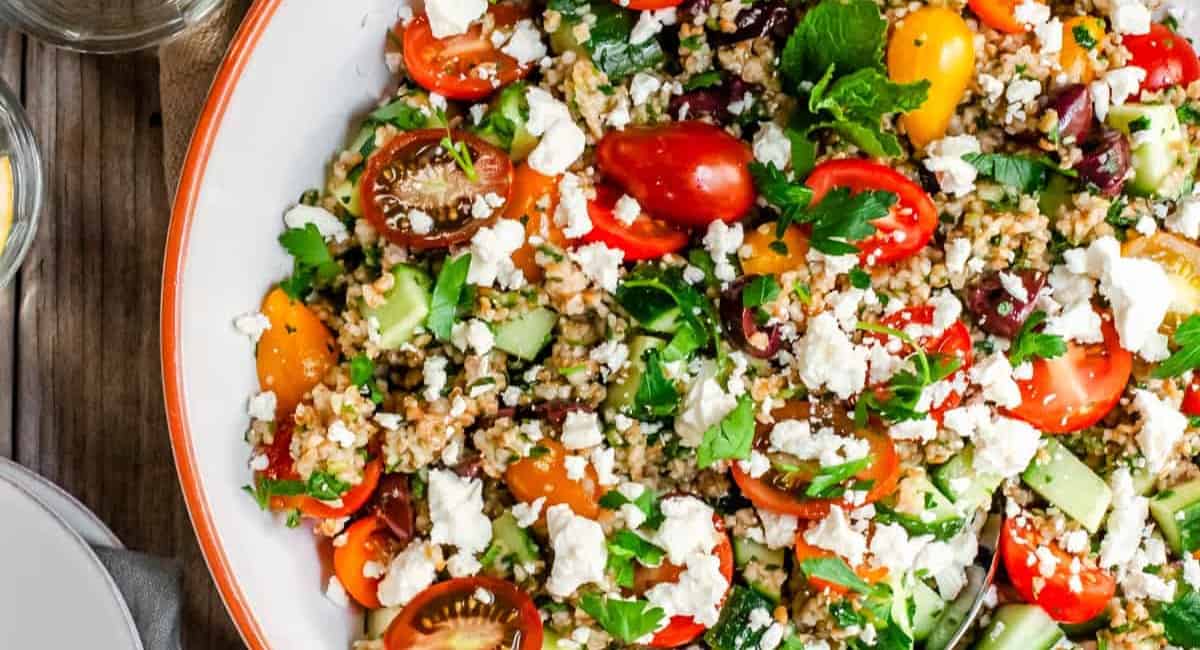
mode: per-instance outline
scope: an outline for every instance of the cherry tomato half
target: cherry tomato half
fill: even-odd
[[[377,592],[380,577],[370,578],[364,575],[364,568],[369,561],[382,566],[386,565],[396,544],[395,540],[390,534],[384,522],[374,515],[358,520],[344,531],[344,542],[334,548],[333,561],[335,574],[345,590],[354,600],[367,609],[375,609],[381,607]]]
[[[657,648],[673,648],[685,645],[694,641],[708,628],[690,616],[673,616],[666,627],[656,633],[647,646]],[[635,572],[635,582],[634,591],[639,595],[658,584],[677,582],[685,568],[665,562],[658,567],[651,568],[638,565]],[[721,539],[712,552],[719,558],[719,570],[730,585],[726,590],[726,595],[731,587],[734,567],[732,546],[725,530],[724,522],[719,515],[714,515],[714,526],[721,535]]]
[[[494,211],[489,218],[479,219],[472,216],[472,208],[477,197],[495,195],[507,201],[512,184],[513,170],[507,153],[462,130],[449,135],[454,143],[469,150],[475,176],[474,181],[441,145],[447,134],[445,130],[428,129],[402,132],[370,156],[360,181],[361,202],[364,215],[375,229],[395,244],[421,249],[442,248],[469,240],[479,228],[493,223],[500,212]],[[432,223],[414,225],[410,216],[421,211]]]
[[[968,0],[968,6],[980,19],[984,23],[992,28],[1005,33],[1021,33],[1026,31],[1026,26],[1017,20],[1015,13],[1015,7],[1023,0]]]
[[[1122,256],[1148,259],[1157,263],[1166,271],[1171,284],[1173,297],[1166,320],[1167,326],[1173,328],[1192,314],[1200,313],[1200,246],[1185,238],[1169,232],[1160,230],[1152,235],[1131,239],[1122,246]]]
[[[856,243],[860,250],[860,260],[866,265],[882,265],[901,260],[921,250],[931,239],[938,222],[937,208],[926,192],[918,185],[890,167],[869,161],[856,159],[844,159],[825,162],[813,170],[806,183],[813,192],[813,204],[819,203],[829,191],[837,187],[844,187],[855,193],[867,190],[880,190],[896,194],[899,198],[888,216],[877,219],[872,222],[878,232],[864,240]]]
[[[738,462],[731,465],[732,476],[744,494],[756,507],[776,513],[793,515],[805,519],[820,519],[825,517],[833,505],[852,506],[839,499],[826,499],[807,497],[803,493],[820,467],[811,462],[798,462],[789,457],[788,465],[798,465],[799,470],[784,472],[774,467],[758,478],[753,478],[742,470]],[[872,503],[892,493],[898,484],[900,473],[899,458],[890,437],[871,428],[856,429],[846,413],[818,406],[820,418],[828,423],[841,435],[853,435],[867,440],[870,445],[871,463],[855,476],[855,480],[870,481],[872,485],[863,503]],[[813,406],[805,401],[787,402],[772,412],[776,422],[789,419],[807,419],[813,416]],[[756,446],[765,448],[772,426],[759,423],[756,433]]]
[[[509,465],[504,477],[506,484],[516,499],[528,503],[542,497],[546,498],[543,511],[548,510],[551,506],[565,503],[578,515],[593,519],[599,514],[599,499],[603,492],[594,469],[591,465],[587,465],[584,478],[578,481],[568,478],[565,463],[567,451],[559,442],[544,438],[537,443],[547,451],[535,456],[529,456]]]
[[[554,221],[554,215],[558,201],[558,178],[542,175],[526,163],[522,163],[515,170],[511,195],[503,211],[503,217],[525,221],[526,241],[513,255],[513,262],[524,274],[527,281],[532,284],[540,282],[543,276],[543,270],[536,262],[537,245],[532,238],[539,237],[542,245],[549,245],[559,248],[565,248],[567,240],[562,230]]]
[[[484,35],[481,22],[475,22],[465,34],[439,39],[434,37],[427,15],[421,14],[401,29],[405,65],[411,78],[422,87],[451,99],[474,101],[485,98],[504,85],[528,75],[532,69],[532,65],[522,65],[515,59],[505,54],[493,44],[490,35]],[[492,4],[489,13],[497,27],[503,29],[510,28],[527,15],[525,11],[512,4]]]
[[[1010,518],[1005,521],[1000,542],[1000,549],[1010,581],[1026,602],[1039,605],[1055,620],[1068,624],[1083,623],[1096,617],[1107,607],[1115,592],[1115,581],[1112,576],[1100,568],[1089,558],[1080,559],[1084,565],[1078,574],[1080,590],[1071,590],[1071,566],[1073,557],[1065,552],[1052,540],[1041,540],[1039,534],[1028,521],[1023,527],[1017,524],[1018,518]],[[1038,547],[1045,547],[1058,559],[1054,574],[1048,577],[1042,576],[1035,552]]]
[[[333,336],[321,320],[303,302],[292,300],[279,288],[271,291],[264,300],[261,310],[271,323],[271,327],[263,333],[256,347],[256,364],[261,390],[275,392],[277,420],[288,419],[305,394],[320,382],[328,370],[336,364],[337,358]]]
[[[1104,339],[1101,343],[1083,344],[1069,341],[1067,352],[1060,357],[1049,359],[1040,358],[1033,361],[1033,376],[1029,379],[1017,381],[1022,397],[1022,405],[1008,411],[1012,416],[1025,421],[1046,433],[1068,433],[1090,427],[1107,415],[1117,403],[1124,391],[1132,372],[1132,355],[1120,346],[1118,335],[1109,315],[1103,314],[1101,327]]]
[[[543,624],[531,597],[511,583],[500,579],[479,576],[449,580],[429,587],[416,596],[390,624],[384,638],[386,650],[450,650],[503,648],[507,650],[541,650],[543,642]],[[476,597],[481,589],[492,597],[485,602]]]
[[[596,188],[596,198],[588,203],[588,213],[594,228],[582,238],[584,242],[602,242],[611,248],[625,251],[624,261],[653,260],[686,247],[689,238],[688,234],[644,213],[639,216],[628,226],[617,220],[613,210],[622,193],[609,186],[601,185]]]
[[[756,194],[749,167],[754,155],[745,143],[713,125],[696,121],[683,121],[660,126],[633,128],[607,133],[597,146],[597,162],[601,171],[620,188],[638,200],[644,210],[652,216],[683,226],[704,227],[716,220],[731,222],[744,216],[753,206]]]
[[[353,486],[340,497],[340,504],[324,502],[309,496],[276,496],[271,498],[271,508],[277,511],[298,510],[306,517],[321,519],[348,517],[364,506],[373,494],[382,474],[383,466],[380,460],[376,459],[368,462],[364,468],[362,480],[358,484]]]
[[[804,229],[796,225],[789,225],[781,239],[776,239],[777,227],[776,222],[769,222],[750,230],[745,234],[744,245],[749,247],[750,252],[749,256],[741,260],[743,272],[746,276],[755,275],[779,275],[786,272],[796,270],[807,264],[807,255],[809,248],[809,241]],[[782,242],[781,248],[776,242]]]
[[[963,376],[968,372],[973,362],[973,344],[968,327],[960,320],[952,324],[937,336],[921,336],[916,340],[926,354],[935,354],[959,359],[963,364],[944,381],[954,381]],[[934,309],[931,305],[906,308],[887,317],[880,323],[886,327],[902,331],[911,325],[930,327],[933,323]],[[939,422],[943,413],[961,404],[962,392],[955,390],[946,395],[945,399],[938,404],[931,405],[929,415]],[[912,352],[906,343],[896,356],[904,356]],[[892,337],[880,334],[875,336],[886,343]]]
[[[803,538],[807,529],[801,529],[796,534],[794,551],[798,565],[809,559],[832,558],[837,557],[834,553],[825,549],[811,545]],[[872,584],[880,582],[887,578],[889,572],[886,568],[862,565],[854,567],[855,573],[864,580]],[[843,585],[813,577],[807,579],[808,584],[817,591],[827,590],[832,593],[844,595],[849,593],[849,588]]]
[[[1141,86],[1142,92],[1150,92],[1178,85],[1185,87],[1200,78],[1200,62],[1195,51],[1187,39],[1161,24],[1153,24],[1149,33],[1144,35],[1126,35],[1122,37],[1122,42],[1132,55],[1131,64],[1145,70],[1147,75]]]

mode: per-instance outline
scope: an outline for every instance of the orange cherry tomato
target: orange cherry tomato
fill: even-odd
[[[919,150],[944,136],[974,74],[974,34],[956,9],[928,6],[908,14],[898,23],[889,41],[887,59],[889,78],[898,83],[912,83],[928,80],[930,84],[925,102],[917,109],[904,114],[900,119],[913,145]]]
[[[1017,381],[1022,397],[1021,405],[1007,412],[1012,416],[1025,421],[1044,432],[1053,434],[1074,432],[1092,426],[1110,412],[1123,394],[1132,372],[1132,354],[1120,346],[1118,335],[1108,313],[1102,315],[1103,342],[1084,345],[1069,341],[1067,352],[1060,357],[1049,359],[1039,358],[1033,361],[1033,376],[1029,379]]]
[[[1092,559],[1082,557],[1083,567],[1078,573],[1079,591],[1071,590],[1071,565],[1074,557],[1065,552],[1051,539],[1042,539],[1026,518],[1010,518],[1005,521],[1000,540],[1000,549],[1007,574],[1014,587],[1026,602],[1039,605],[1056,621],[1071,624],[1086,622],[1101,614],[1107,607],[1115,592],[1115,580],[1110,574],[1098,567]],[[1041,575],[1035,551],[1040,547],[1044,547],[1057,558],[1055,571],[1049,578]],[[1023,527],[1017,521],[1026,521]]]
[[[439,39],[434,37],[427,15],[420,14],[406,26],[401,27],[404,59],[408,73],[416,83],[426,89],[452,99],[474,101],[485,98],[503,86],[528,75],[533,65],[522,65],[515,59],[501,51],[483,32],[482,24],[478,21],[464,34]],[[493,4],[488,11],[498,29],[507,29],[528,16],[526,11],[512,4]]]
[[[359,484],[353,486],[340,497],[340,505],[333,505],[308,496],[277,496],[271,498],[271,508],[278,511],[291,510],[298,510],[307,517],[321,519],[337,518],[350,516],[363,507],[374,493],[382,474],[383,466],[380,460],[376,459],[366,463],[362,479]]]
[[[261,389],[274,391],[277,401],[277,420],[291,414],[302,399],[325,375],[338,362],[335,341],[330,331],[312,311],[300,301],[294,301],[278,288],[271,291],[264,300],[261,310],[272,326],[262,334],[256,349],[257,370]]]
[[[536,443],[546,452],[527,457],[509,465],[505,475],[505,481],[516,500],[528,503],[545,496],[544,511],[557,504],[567,504],[577,515],[594,519],[599,513],[599,499],[603,492],[593,467],[589,464],[586,469],[584,479],[577,481],[569,479],[564,461],[568,453],[561,443],[547,438]]]
[[[1015,14],[1015,8],[1023,0],[968,0],[968,6],[986,25],[1004,33],[1022,33],[1026,30],[1026,26],[1018,21]]]
[[[867,190],[881,190],[896,194],[898,198],[889,215],[872,221],[877,233],[855,244],[860,250],[860,259],[864,265],[873,266],[887,264],[906,258],[924,248],[931,239],[938,222],[938,211],[930,197],[920,186],[886,165],[858,159],[830,160],[816,167],[805,182],[813,192],[812,204],[819,203],[830,190],[842,186],[855,193]]]
[[[825,549],[811,545],[804,538],[805,530],[799,530],[795,538],[795,553],[797,566],[809,559],[832,558],[837,557],[834,553]],[[887,579],[888,571],[885,567],[875,567],[862,565],[854,567],[855,573],[864,580],[873,584]],[[817,591],[827,590],[832,593],[844,595],[849,593],[849,589],[841,584],[829,582],[818,578],[807,578],[808,584]]]
[[[666,627],[656,633],[647,646],[657,648],[674,648],[696,641],[708,628],[690,616],[673,616]],[[641,594],[655,585],[666,583],[677,582],[685,567],[664,562],[658,567],[646,567],[638,565],[635,572],[634,592]],[[719,570],[730,585],[726,590],[726,595],[731,587],[734,567],[732,546],[725,530],[724,522],[719,515],[714,515],[714,526],[722,535],[718,545],[711,551],[719,558]]]
[[[624,261],[656,260],[669,253],[678,251],[687,245],[689,237],[686,232],[673,227],[664,221],[651,217],[643,212],[628,226],[617,220],[613,209],[622,195],[610,186],[602,185],[596,187],[596,198],[588,203],[588,211],[593,227],[583,238],[584,242],[601,242],[612,248],[624,251]]]
[[[536,284],[543,278],[543,270],[535,261],[537,246],[529,241],[533,237],[541,238],[542,243],[561,248],[566,248],[567,240],[561,229],[553,220],[558,200],[558,178],[543,175],[524,163],[517,167],[514,173],[511,194],[502,214],[506,218],[524,220],[526,231],[526,243],[512,255],[514,264],[521,269],[529,283]]]
[[[849,508],[855,507],[841,499],[815,498],[805,496],[804,492],[819,468],[811,462],[801,463],[799,471],[782,472],[774,466],[757,479],[742,471],[739,463],[731,463],[732,476],[745,496],[759,508],[779,514],[789,514],[805,519],[820,519],[825,517],[834,504]],[[844,412],[823,407],[814,407],[805,400],[786,403],[772,412],[776,422],[789,419],[809,419],[815,408],[821,409],[820,416],[842,435],[853,435],[867,440],[870,445],[871,463],[855,476],[856,480],[872,482],[864,503],[873,503],[895,491],[900,477],[899,457],[889,436],[870,427],[856,429],[852,421]],[[756,447],[765,448],[772,426],[759,423],[756,432]]]
[[[1188,317],[1200,311],[1200,246],[1185,238],[1160,229],[1154,235],[1137,237],[1129,240],[1122,247],[1122,256],[1149,259],[1159,264],[1166,271],[1172,288],[1173,298],[1165,323],[1166,327],[1173,328]]]
[[[776,240],[776,222],[769,222],[751,230],[745,236],[743,244],[750,247],[750,256],[741,260],[744,275],[778,275],[801,268],[807,264],[807,253],[809,249],[808,238],[800,226],[791,225],[786,229],[782,239]],[[775,241],[780,241],[787,251],[780,253]]]
[[[494,578],[479,576],[444,581],[425,589],[410,602],[390,624],[384,636],[386,650],[454,650],[502,648],[506,650],[541,650],[543,643],[543,625],[537,609],[529,595],[510,582]],[[492,597],[481,600],[478,596],[482,590]]]
[[[1095,69],[1091,55],[1091,51],[1097,51],[1102,47],[1106,34],[1104,21],[1091,16],[1077,16],[1063,22],[1063,45],[1060,55],[1060,65],[1071,81],[1079,83],[1090,83],[1095,77]],[[1092,47],[1087,47],[1079,42],[1081,38]]]
[[[367,609],[376,609],[382,607],[377,594],[380,578],[369,578],[364,575],[364,566],[369,562],[386,565],[396,544],[385,523],[377,517],[371,516],[359,520],[347,528],[344,533],[344,543],[334,547],[333,560],[335,574],[345,590],[354,600]]]
[[[917,342],[926,354],[935,354],[960,359],[963,365],[945,380],[954,381],[963,376],[968,372],[973,362],[973,344],[968,327],[960,320],[949,326],[938,337],[926,336],[920,337]],[[881,325],[904,332],[909,325],[929,326],[933,324],[934,309],[931,305],[906,308],[883,319]],[[958,406],[962,398],[962,392],[955,390],[947,395],[942,402],[931,406],[929,415],[940,422],[943,413]],[[896,356],[904,356],[912,352],[906,343]],[[891,340],[889,335],[872,335],[884,342]]]
[[[1163,24],[1153,24],[1149,33],[1144,35],[1123,35],[1122,42],[1132,55],[1131,65],[1144,69],[1148,73],[1141,85],[1142,92],[1151,92],[1175,86],[1185,87],[1200,78],[1200,60],[1188,39],[1176,33]]]

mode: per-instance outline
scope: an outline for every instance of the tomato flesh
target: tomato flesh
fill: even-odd
[[[512,185],[513,169],[507,154],[488,143],[465,132],[457,131],[450,134],[452,142],[468,147],[475,175],[474,179],[441,147],[447,131],[435,129],[407,131],[394,137],[370,157],[360,180],[361,201],[364,215],[376,230],[398,245],[421,249],[445,248],[468,240],[482,227],[492,224],[500,213],[494,209],[487,218],[477,218],[471,213],[477,198],[495,195],[506,202]],[[432,225],[415,223],[413,217],[419,210],[425,220],[432,220]]]
[[[804,491],[818,469],[813,462],[797,463],[801,470],[783,473],[774,466],[757,479],[742,470],[739,463],[731,463],[732,476],[745,496],[758,508],[780,514],[793,515],[803,519],[821,519],[827,515],[834,504],[849,508],[855,507],[842,499],[806,497]],[[845,413],[835,411],[831,413],[822,413],[822,418],[830,423],[838,433],[864,438],[869,442],[871,462],[855,476],[855,480],[872,482],[866,497],[859,505],[875,502],[892,493],[898,484],[900,472],[899,458],[891,439],[886,435],[871,428],[856,429]],[[807,402],[787,402],[771,413],[777,422],[789,419],[808,419],[814,408]],[[756,446],[765,448],[772,426],[759,423],[756,433]],[[797,464],[789,458],[789,464]]]
[[[380,578],[369,578],[364,575],[364,568],[368,562],[374,562],[382,566],[386,564],[395,544],[383,521],[372,515],[359,520],[344,531],[344,543],[334,548],[333,562],[336,576],[349,596],[365,608],[374,609],[381,607],[377,593]]]
[[[1179,85],[1185,87],[1200,78],[1200,60],[1188,40],[1162,24],[1153,24],[1149,33],[1144,35],[1126,35],[1122,37],[1122,42],[1132,55],[1131,65],[1144,69],[1148,74],[1141,84],[1142,92],[1151,92]]]
[[[696,121],[683,121],[660,126],[631,128],[607,133],[597,146],[597,162],[600,169],[611,182],[638,200],[643,210],[652,216],[680,226],[704,227],[716,220],[731,222],[743,217],[753,206],[756,194],[748,166],[754,155],[745,143],[713,125]]]
[[[1021,0],[968,0],[968,6],[985,24],[992,28],[1005,33],[1023,33],[1027,28],[1016,19],[1015,8]]]
[[[274,392],[276,397],[276,420],[288,419],[305,395],[322,380],[327,371],[337,363],[337,356],[333,335],[320,319],[303,303],[291,298],[279,288],[271,291],[264,300],[261,310],[271,323],[271,327],[263,333],[256,347],[256,364],[261,390]]]
[[[943,381],[954,382],[965,376],[973,362],[973,344],[968,327],[960,320],[952,324],[936,336],[922,336],[916,340],[926,354],[933,354],[959,359],[962,366]],[[910,325],[929,326],[933,323],[934,309],[931,305],[906,308],[885,318],[881,324],[887,327],[901,331]],[[929,415],[940,422],[942,415],[960,404],[962,399],[962,392],[957,389],[947,394],[940,403],[931,405]],[[906,343],[896,356],[904,356],[912,352]],[[876,336],[886,344],[892,337],[880,334]]]
[[[1104,313],[1102,321],[1103,342],[1092,344],[1069,342],[1067,352],[1060,357],[1049,359],[1040,358],[1033,361],[1033,374],[1031,378],[1017,381],[1022,397],[1022,405],[1007,411],[1012,416],[1025,421],[1044,432],[1054,434],[1074,432],[1094,425],[1110,412],[1123,394],[1132,372],[1132,354],[1122,348],[1110,315]]]
[[[1115,579],[1088,559],[1078,574],[1078,590],[1071,590],[1072,574],[1070,568],[1073,558],[1065,552],[1052,540],[1043,540],[1026,517],[1006,519],[1001,536],[1000,549],[1007,574],[1020,596],[1027,602],[1039,605],[1056,621],[1071,624],[1086,622],[1101,614],[1107,607],[1115,592]],[[1049,578],[1039,572],[1039,561],[1034,552],[1040,547],[1045,547],[1058,559],[1055,571]],[[1017,521],[1024,521],[1026,525],[1019,525]]]
[[[528,503],[542,497],[546,498],[542,512],[554,505],[566,504],[578,515],[594,519],[599,514],[599,498],[603,492],[593,467],[588,465],[583,479],[575,481],[568,478],[565,462],[567,452],[561,443],[547,438],[537,443],[547,451],[539,455],[526,457],[508,466],[505,475],[505,482],[512,494],[520,501]]]
[[[853,195],[870,189],[894,193],[899,197],[889,215],[871,222],[878,232],[855,244],[860,250],[860,261],[869,266],[892,263],[910,256],[924,248],[932,237],[938,221],[937,209],[928,194],[918,185],[890,167],[869,161],[853,159],[841,159],[820,164],[805,182],[813,192],[813,204],[819,203],[829,191],[837,187],[847,187]]]
[[[1185,391],[1181,406],[1181,412],[1190,417],[1200,416],[1200,378],[1195,378],[1189,385]]]
[[[614,208],[621,195],[617,190],[605,185],[596,187],[596,198],[588,203],[588,212],[594,228],[582,238],[584,242],[601,242],[612,248],[623,251],[625,261],[636,261],[657,259],[668,253],[675,252],[685,247],[689,238],[687,233],[643,213],[628,226],[616,219]]]
[[[513,255],[513,263],[521,270],[530,284],[536,284],[543,279],[543,270],[536,262],[536,253],[539,245],[548,245],[562,249],[566,247],[567,240],[562,230],[554,221],[554,215],[558,201],[558,178],[543,175],[524,162],[515,169],[512,191],[503,213],[504,218],[521,220],[525,223],[526,241]],[[534,244],[534,237],[540,238],[540,244]]]
[[[749,247],[750,251],[749,257],[742,259],[742,268],[745,275],[779,275],[786,272],[796,270],[807,264],[807,253],[809,249],[808,237],[800,226],[792,225],[788,226],[782,238],[777,239],[777,222],[769,222],[750,230],[745,234],[744,245]],[[776,242],[782,243],[781,249]]]
[[[1200,247],[1183,237],[1161,230],[1150,236],[1145,236],[1130,240],[1121,248],[1124,256],[1148,259],[1157,263],[1166,271],[1171,284],[1173,297],[1166,322],[1169,327],[1174,327],[1189,316],[1200,312]]]
[[[405,64],[409,74],[416,83],[426,89],[452,99],[471,101],[483,99],[505,85],[528,75],[533,65],[523,65],[496,47],[488,36],[484,36],[482,23],[476,21],[465,34],[439,39],[434,37],[427,15],[422,14],[403,27],[402,41]],[[515,5],[491,5],[489,12],[496,26],[503,29],[510,28],[527,15]]]
[[[507,581],[481,576],[454,579],[436,584],[424,590],[409,603],[389,626],[384,638],[386,650],[491,650],[497,648],[509,650],[541,650],[543,641],[543,626],[537,609],[529,595]],[[483,602],[476,596],[479,590],[490,593],[490,602]]]
[[[797,531],[794,551],[798,566],[806,560],[837,557],[834,552],[809,544],[804,537],[806,529]],[[883,567],[871,567],[864,565],[854,567],[855,573],[866,581],[872,583],[877,583],[886,579],[889,571]],[[838,583],[830,582],[816,577],[806,578],[809,585],[818,592],[827,590],[832,593],[844,595],[850,592],[849,588]]]
[[[648,646],[656,648],[673,648],[685,645],[694,641],[704,633],[707,627],[690,616],[673,616],[666,626],[653,636]],[[635,591],[640,594],[657,584],[677,582],[685,568],[664,562],[658,567],[651,568],[638,565],[635,574]],[[730,585],[726,590],[726,595],[731,587],[734,567],[732,546],[725,530],[724,524],[719,515],[714,515],[714,526],[721,535],[721,539],[712,552],[719,558],[719,570]]]

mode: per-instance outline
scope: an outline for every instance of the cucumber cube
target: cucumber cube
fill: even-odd
[[[530,361],[536,358],[542,349],[549,341],[558,317],[557,312],[544,308],[538,308],[500,324],[497,328],[495,338],[495,346],[526,361]]]
[[[397,265],[392,271],[395,281],[393,287],[384,295],[385,302],[378,307],[364,309],[364,316],[377,319],[380,335],[380,347],[384,349],[397,349],[411,338],[416,329],[423,324],[430,311],[432,281],[428,275],[418,268],[405,265]]]
[[[1054,438],[1045,438],[1043,447],[1023,474],[1022,479],[1030,488],[1084,526],[1089,532],[1096,532],[1112,500],[1112,491],[1103,479],[1077,458]]]
[[[1200,478],[1161,492],[1151,499],[1149,508],[1152,515],[1158,524],[1166,540],[1175,553],[1181,556],[1200,549]]]

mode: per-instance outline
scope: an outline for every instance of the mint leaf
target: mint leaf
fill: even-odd
[[[844,493],[841,483],[854,476],[860,472],[871,463],[872,459],[869,455],[864,457],[836,465],[823,466],[813,479],[805,492],[806,496],[814,498],[833,498]]]
[[[667,417],[676,413],[679,405],[680,395],[673,382],[666,377],[662,368],[660,352],[656,349],[647,349],[643,356],[645,368],[634,396],[632,415],[641,419]]]
[[[801,562],[801,569],[807,579],[817,578],[825,582],[841,586],[862,594],[870,593],[870,586],[850,568],[843,559],[835,557],[808,558]]]
[[[580,600],[580,607],[597,621],[605,631],[619,640],[628,643],[633,643],[638,639],[655,631],[660,621],[665,615],[664,611],[643,600],[623,600],[594,593],[586,593]]]
[[[291,228],[284,231],[278,238],[279,242],[294,259],[293,275],[279,285],[291,299],[301,300],[310,292],[314,283],[327,283],[340,273],[342,268],[332,257],[317,227],[310,223],[301,228]]]
[[[471,254],[467,253],[455,258],[446,260],[438,275],[432,296],[430,310],[426,320],[426,327],[441,341],[449,340],[456,318],[457,310],[467,278],[471,262]]]
[[[617,584],[623,587],[630,588],[634,586],[635,562],[647,567],[657,567],[661,565],[665,554],[664,550],[652,544],[630,530],[621,530],[615,536],[613,540],[607,543],[608,556],[607,569],[611,571]]]
[[[848,72],[864,68],[882,68],[882,60],[888,26],[873,0],[825,0],[808,11],[789,38],[781,56],[780,70],[786,82],[794,88],[804,81],[815,82],[833,65],[839,70]]]
[[[1172,602],[1162,607],[1156,618],[1163,626],[1166,638],[1172,645],[1191,648],[1200,647],[1200,595],[1189,587]]]
[[[618,82],[640,70],[655,67],[666,59],[658,39],[651,38],[637,44],[631,42],[632,30],[639,17],[639,12],[626,9],[606,0],[551,0],[546,6],[561,13],[568,27],[575,25],[587,19],[589,38],[582,44],[597,67],[604,72],[611,82]]]
[[[908,112],[919,108],[926,100],[930,83],[925,81],[908,84],[898,84],[891,81],[877,69],[869,68],[859,70],[830,84],[830,74],[815,86],[809,100],[809,109],[820,121],[810,127],[810,131],[829,127],[871,155],[877,157],[897,157],[903,152],[895,134],[882,131],[881,120],[885,115]]]
[[[1178,348],[1177,351],[1156,367],[1152,375],[1157,378],[1164,378],[1178,376],[1189,370],[1200,368],[1200,316],[1192,315],[1182,322],[1171,337]]]
[[[717,424],[707,430],[697,451],[697,463],[700,468],[707,468],[717,460],[732,459],[748,459],[755,434],[754,403],[748,396],[742,396],[739,400],[737,406]]]
[[[1038,358],[1056,358],[1066,353],[1067,349],[1067,343],[1061,336],[1046,334],[1034,331],[1046,320],[1047,316],[1044,311],[1039,310],[1032,313],[1027,319],[1012,342],[1009,352],[1009,360],[1014,367],[1018,366],[1027,360]]]
[[[619,510],[623,505],[630,504],[634,505],[646,515],[646,520],[642,527],[653,529],[657,529],[665,519],[659,501],[653,490],[646,487],[635,500],[630,500],[617,490],[610,490],[603,495],[599,501],[601,507],[610,510]]]
[[[742,304],[744,308],[751,309],[775,301],[779,296],[781,289],[773,275],[756,276],[742,288]]]
[[[993,179],[1001,184],[1015,189],[1023,194],[1034,194],[1045,188],[1049,179],[1049,168],[1044,161],[1020,155],[974,153],[963,155],[963,160],[975,167],[983,175]]]

